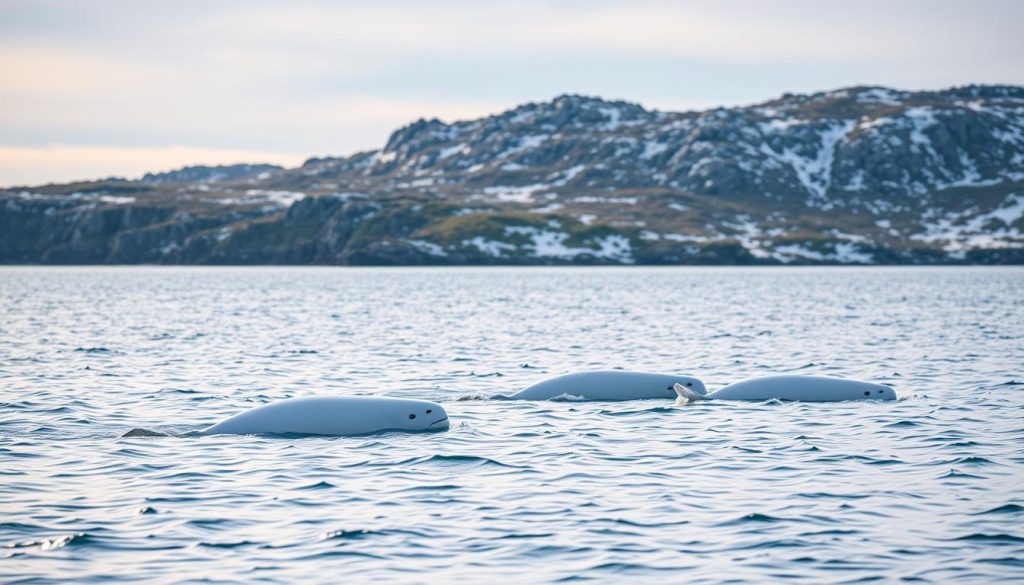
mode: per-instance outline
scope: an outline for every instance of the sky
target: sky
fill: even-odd
[[[1013,0],[862,0],[846,2],[815,0],[620,1],[576,0],[456,1],[452,0],[278,1],[0,0],[0,185],[9,186],[116,176],[128,177],[195,164],[270,162],[294,167],[310,156],[343,155],[381,147],[394,129],[425,116],[449,121],[483,116],[569,92],[633,101],[653,109],[682,110],[755,103],[789,92],[810,92],[864,84],[913,89],[936,89],[972,83],[1024,84],[1024,2]]]

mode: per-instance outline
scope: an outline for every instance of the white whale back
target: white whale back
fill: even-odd
[[[439,404],[418,400],[375,397],[328,397],[317,396],[287,399],[253,408],[230,417],[200,432],[201,435],[225,434],[298,434],[321,435],[357,435],[389,431],[439,431],[448,429],[449,425],[447,412]]]
[[[616,370],[580,372],[560,376],[546,380],[515,393],[507,398],[515,400],[549,400],[565,396],[589,401],[613,401],[647,399],[674,399],[676,395],[672,385],[679,383],[702,395],[706,393],[706,388],[700,380],[687,376]]]
[[[821,376],[793,375],[775,375],[752,378],[731,384],[706,395],[707,400],[752,400],[757,401],[774,399],[792,401],[825,402],[857,400],[897,400],[896,393],[890,386],[868,382]]]

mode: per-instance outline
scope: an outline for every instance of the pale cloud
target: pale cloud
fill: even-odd
[[[482,102],[433,102],[415,99],[390,99],[371,96],[348,96],[339,100],[315,100],[301,104],[282,104],[271,119],[259,124],[247,124],[247,120],[258,119],[266,106],[258,100],[237,104],[230,112],[221,110],[200,112],[206,129],[190,133],[210,141],[247,142],[275,145],[266,135],[287,135],[290,139],[278,141],[276,150],[190,146],[155,146],[55,145],[32,146],[0,145],[0,187],[103,178],[113,176],[135,178],[147,172],[167,170],[193,164],[225,164],[265,162],[294,168],[311,155],[343,155],[383,146],[391,130],[420,117],[436,117],[446,121],[479,117],[513,105]],[[172,141],[182,116],[173,114],[155,117],[145,109],[120,109],[102,100],[89,103],[89,115],[83,116],[81,99],[78,108],[69,108],[50,113],[48,105],[15,113],[10,110],[0,110],[0,125],[11,126],[19,115],[49,115],[47,123],[56,129],[75,130],[80,134],[123,135],[126,142],[133,142],[133,137],[120,129],[136,124],[144,125],[157,141]],[[322,135],[332,129],[336,134],[324,141]],[[192,123],[197,112],[191,109]]]
[[[199,88],[184,92],[163,83],[115,95],[86,95],[72,91],[23,100],[15,107],[0,107],[0,126],[12,134],[33,135],[40,138],[30,144],[71,143],[80,144],[90,136],[100,136],[118,146],[133,144],[150,147],[166,144],[221,145],[230,149],[250,150],[247,145],[259,145],[254,150],[316,154],[349,154],[356,151],[381,147],[392,131],[421,117],[452,121],[479,117],[517,105],[515,101],[380,96],[367,94],[309,95],[299,99],[263,92],[232,92],[216,87]]]
[[[32,184],[39,183],[42,176],[48,176],[48,181],[58,182],[99,179],[114,176],[137,178],[148,172],[169,170],[192,164],[272,163],[284,166],[296,166],[302,162],[303,157],[282,153],[186,147],[126,148],[95,146],[72,146],[58,145],[42,147],[0,147],[0,174],[7,186]],[[110,169],[99,174],[96,169]]]
[[[7,96],[18,94],[33,96],[57,93],[80,93],[85,94],[109,90],[111,80],[138,78],[146,69],[122,59],[114,59],[54,48],[45,45],[33,46],[29,44],[14,45],[6,43],[0,46],[0,70],[3,74],[0,78],[0,90]]]
[[[761,61],[783,58],[809,60],[887,58],[896,60],[957,53],[968,43],[990,40],[993,25],[1011,30],[1001,18],[998,7],[1012,4],[983,2],[972,12],[961,1],[897,2],[886,0],[864,0],[854,3],[823,3],[817,0],[721,0],[710,2],[654,0],[623,2],[568,2],[525,0],[471,3],[456,1],[417,2],[247,4],[219,12],[190,28],[187,34],[203,41],[230,39],[231,43],[275,44],[308,50],[315,61],[315,52],[345,48],[371,60],[418,51],[439,54],[513,51],[526,55],[544,55],[553,51],[578,50]]]
[[[512,51],[533,55],[563,50],[586,50],[763,60],[777,58],[823,59],[891,54],[895,51],[924,51],[949,45],[936,39],[929,44],[897,35],[900,23],[872,17],[872,42],[865,43],[864,31],[857,26],[866,20],[860,17],[820,28],[809,26],[806,18],[794,19],[791,11],[777,9],[764,2],[636,2],[612,4],[593,3],[581,10],[579,4],[530,1],[485,3],[472,10],[463,2],[432,2],[395,8],[394,4],[374,3],[331,5],[266,5],[220,13],[189,31],[205,39],[230,39],[234,43],[264,43],[268,40],[322,51],[344,45],[370,58],[416,51],[447,53],[473,51],[501,52]],[[804,16],[814,17],[813,9]]]

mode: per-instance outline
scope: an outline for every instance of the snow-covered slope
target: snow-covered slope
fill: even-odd
[[[36,221],[48,231],[31,244],[0,242],[5,261],[321,262],[328,263],[539,263],[562,262],[639,263],[759,263],[1020,262],[1024,257],[1024,87],[971,86],[935,92],[910,92],[878,87],[858,87],[807,95],[789,95],[754,106],[679,113],[652,111],[635,104],[570,94],[484,118],[450,123],[423,119],[395,131],[383,148],[346,157],[310,159],[301,168],[286,170],[259,167],[197,168],[149,176],[142,182],[112,182],[7,191],[0,221]],[[73,247],[82,240],[83,214],[125,215],[142,206],[169,217],[156,224],[112,228],[108,217],[101,248],[84,255]]]
[[[496,116],[451,124],[422,120],[396,131],[382,150],[358,157],[363,175],[395,177],[423,187],[450,183],[537,185],[536,191],[560,188],[665,188],[733,198],[747,196],[800,200],[811,206],[870,205],[870,197],[910,197],[956,186],[983,186],[1024,178],[1024,89],[1013,87],[971,87],[939,92],[908,93],[881,88],[855,88],[804,96],[789,96],[756,106],[694,113],[649,112],[638,105],[577,96],[561,96],[551,102],[527,105]],[[352,159],[312,161],[308,171],[321,174],[350,173]]]

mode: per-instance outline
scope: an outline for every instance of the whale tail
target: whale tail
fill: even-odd
[[[709,400],[707,396],[698,393],[686,387],[679,383],[674,383],[673,388],[677,394],[680,400],[691,401]]]

